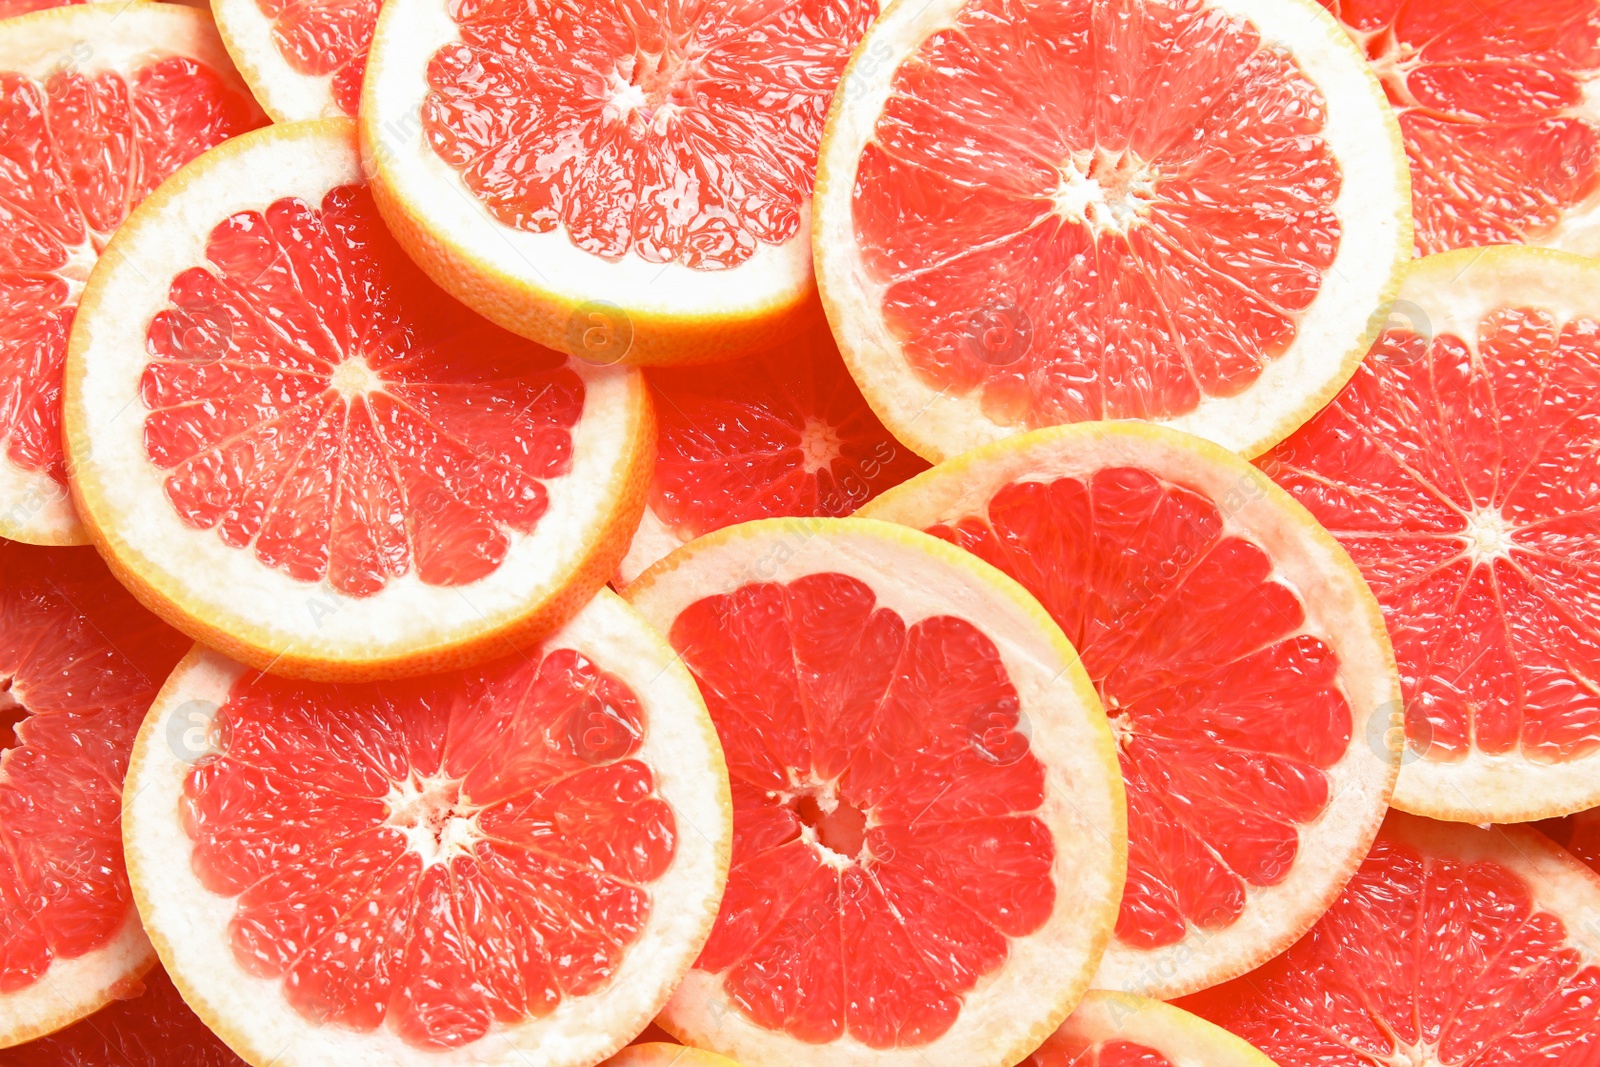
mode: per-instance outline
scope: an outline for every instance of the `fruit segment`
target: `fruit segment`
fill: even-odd
[[[1018,1066],[1023,1067],[1176,1067],[1180,1063],[1188,1067],[1275,1067],[1262,1053],[1225,1031],[1169,1004],[1137,996],[1092,990],[1064,1025]]]

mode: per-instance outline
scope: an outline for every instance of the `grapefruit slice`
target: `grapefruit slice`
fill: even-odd
[[[1330,912],[1291,950],[1250,975],[1184,1001],[1183,1005],[1253,1043],[1282,1067],[1365,1067],[1369,1064],[1580,1067],[1596,1061],[1600,1036],[1600,878],[1542,836],[1522,827],[1451,825],[1394,812],[1370,855]]]
[[[235,64],[264,109],[279,123],[338,117],[353,117],[357,114],[366,55],[382,0],[216,0],[211,6],[220,34]]]
[[[129,209],[183,163],[228,137],[260,125],[263,117],[241,84],[206,13],[172,5],[137,3],[68,6],[5,20],[0,33],[0,249],[0,536],[41,544],[82,544],[88,540],[69,499],[61,438],[61,377],[74,310],[87,275]]]
[[[1600,12],[1590,0],[1433,0],[1423,5],[1383,0],[1322,0],[1366,53],[1396,112],[1412,170],[1416,248],[1423,255],[1462,247],[1526,242],[1593,255],[1600,253],[1600,119],[1591,102],[1600,82]]]
[[[83,295],[68,370],[66,430],[76,471],[73,489],[89,533],[136,595],[190,636],[253,666],[296,676],[344,679],[412,674],[482,661],[536,642],[577,610],[614,572],[642,511],[655,431],[641,373],[574,361],[495,328],[433,287],[386,235],[360,173],[353,121],[327,121],[271,127],[223,146],[179,173],[129,219]]]
[[[772,516],[845,516],[879,492],[926,468],[927,464],[894,439],[873,414],[847,372],[824,322],[819,321],[795,340],[739,362],[707,368],[658,368],[647,371],[659,420],[657,455],[646,510],[617,576],[625,583],[687,540],[729,525]]]
[[[934,461],[1030,428],[1087,420],[1138,418],[1162,421],[1252,455],[1292,432],[1347,381],[1378,328],[1372,314],[1391,295],[1411,250],[1409,186],[1399,135],[1377,82],[1336,22],[1304,0],[936,0],[896,6],[868,32],[837,96],[819,158],[814,239],[819,287],[847,363],[874,408],[900,440]]]
[[[1542,821],[1536,824],[1537,828],[1591,868],[1600,873],[1600,809],[1589,809],[1568,816]]]
[[[1077,648],[1109,714],[1128,797],[1129,871],[1115,935],[1095,985],[1167,999],[1234,977],[1284,950],[1316,920],[1360,863],[1384,815],[1399,761],[1398,740],[1387,735],[1401,695],[1380,611],[1350,559],[1313,519],[1245,460],[1201,439],[1147,423],[1120,422],[1058,427],[1010,439],[941,465],[880,496],[860,513],[925,529],[990,561],[1038,597]]]
[[[1397,807],[1436,818],[1474,822],[1521,822],[1600,805],[1600,606],[1594,596],[1600,561],[1600,264],[1547,250],[1510,247],[1449,253],[1419,261],[1408,276],[1390,323],[1350,387],[1306,428],[1261,460],[1263,467],[1312,511],[1351,552],[1383,605],[1405,685],[1405,732],[1409,747],[1393,800]]]
[[[0,1067],[247,1067],[196,1017],[183,1001],[162,968],[155,966],[127,993],[89,1017],[55,1033],[9,1050],[0,1050]]]
[[[188,642],[137,606],[90,548],[42,548],[0,541],[0,916],[0,1049],[56,1031],[123,995],[154,960],[132,905],[118,829],[123,774],[136,730],[160,684]]]
[[[976,558],[916,531],[862,519],[766,519],[725,528],[682,547],[628,586],[627,596],[672,643],[700,684],[730,762],[736,839],[727,891],[712,939],[658,1021],[676,1038],[755,1067],[909,1064],[1005,1067],[1016,1062],[1058,1026],[1087,988],[1110,934],[1126,860],[1123,797],[1106,720],[1072,649],[1038,604],[1012,581]]]
[[[338,1063],[587,1067],[614,1053],[651,1020],[706,940],[725,880],[732,829],[727,779],[714,731],[691,678],[662,640],[616,595],[603,590],[572,622],[527,656],[415,681],[349,684],[298,682],[265,676],[199,647],[179,665],[157,699],[134,747],[123,826],[131,883],[150,938],[185,1000],[246,1060],[281,1067]]]
[[[673,1043],[661,1042],[646,1042],[628,1046],[601,1067],[740,1067],[735,1062],[714,1053]]]
[[[373,38],[362,109],[363,146],[380,206],[397,237],[442,287],[507,329],[576,355],[642,364],[709,362],[764,350],[801,327],[815,294],[810,248],[810,201],[817,146],[831,93],[852,49],[878,8],[876,0],[722,0],[569,7],[551,2],[392,0],[383,9]]]
[[[84,3],[87,0],[0,0],[0,18],[9,18],[53,7]]]
[[[1261,1052],[1231,1034],[1187,1012],[1161,1002],[1137,996],[1095,990],[1090,992],[1063,1026],[1017,1067],[1228,1067],[1275,1067]]]

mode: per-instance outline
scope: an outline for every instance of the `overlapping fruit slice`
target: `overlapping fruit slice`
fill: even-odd
[[[1587,105],[1600,77],[1600,11],[1588,0],[1321,0],[1365,51],[1397,113],[1411,167],[1417,250],[1424,255],[1462,247],[1508,243],[1532,243],[1588,254],[1600,253],[1600,120]]]
[[[353,117],[357,114],[367,53],[382,0],[216,0],[212,7],[219,32],[239,70],[262,105],[278,123],[337,117]]]
[[[644,1042],[630,1045],[605,1063],[602,1067],[739,1067],[734,1062],[714,1053],[668,1042]]]
[[[819,321],[795,340],[739,362],[703,368],[660,368],[647,371],[659,419],[656,465],[646,510],[618,576],[627,582],[683,542],[731,524],[772,516],[846,516],[875,494],[926,468],[926,463],[892,437],[873,414],[844,367],[825,324]]]
[[[650,402],[640,372],[574,361],[493,327],[432,286],[387,236],[361,176],[352,121],[328,120],[260,130],[196,161],[130,218],[82,300],[68,374],[67,429],[80,511],[98,545],[138,595],[189,635],[257,667],[300,676],[347,678],[419,673],[506,654],[551,632],[613,574],[643,507],[654,437]]]
[[[1349,388],[1307,427],[1260,460],[1263,467],[1320,518],[1356,559],[1383,606],[1405,684],[1407,753],[1394,801],[1407,811],[1470,822],[1525,821],[1600,805],[1600,510],[1600,269],[1593,261],[1540,249],[1464,250],[1423,259],[1410,272],[1388,326]]]
[[[1171,1005],[1133,995],[1096,991],[1091,991],[1064,1025],[1018,1067],[1178,1067],[1275,1067],[1260,1051],[1221,1029]]]
[[[143,610],[117,583],[91,548],[37,548],[0,540],[0,918],[0,1049],[56,1031],[124,994],[154,961],[134,910],[124,867],[119,825],[123,775],[136,730],[165,675],[189,643]]]
[[[1088,420],[1140,418],[1164,421],[1252,455],[1292,432],[1346,382],[1373,337],[1372,314],[1390,294],[1411,246],[1408,180],[1399,134],[1380,87],[1336,22],[1304,0],[939,0],[898,6],[868,31],[830,119],[817,177],[817,268],[822,294],[847,362],[884,422],[913,449],[934,460],[1031,428]]]
[[[1279,1067],[1366,1067],[1370,1064],[1470,1064],[1474,1067],[1585,1067],[1600,1053],[1600,878],[1543,837],[1522,827],[1444,824],[1396,812],[1390,815],[1370,856],[1327,915],[1291,950],[1250,975],[1184,1001],[1184,1005],[1263,1049]]]
[[[242,1061],[188,1009],[163,969],[156,965],[129,989],[117,989],[118,998],[89,1017],[52,1034],[10,1049],[0,1049],[0,1067],[213,1067],[247,1067]]]
[[[1542,832],[1595,870],[1600,871],[1600,808],[1587,810],[1563,817],[1541,821],[1535,825]]]
[[[715,733],[690,677],[663,641],[616,595],[603,591],[573,621],[530,654],[462,672],[387,683],[333,684],[273,679],[198,647],[174,672],[141,729],[130,768],[125,841],[135,899],[161,960],[194,1010],[250,1062],[295,1067],[340,1062],[586,1067],[615,1052],[648,1023],[706,941],[725,879],[732,830],[728,787]]]
[[[1069,644],[1024,590],[979,560],[915,531],[869,520],[769,519],[730,527],[689,543],[629,585],[627,595],[671,642],[700,684],[729,760],[736,837],[728,887],[711,941],[659,1020],[677,1037],[754,1067],[917,1062],[985,1067],[1015,1063],[1060,1024],[1086,988],[1110,933],[1124,865],[1123,797],[1104,716]]]
[[[1076,647],[1110,717],[1127,792],[1130,864],[1115,938],[1095,985],[1167,999],[1235,976],[1284,950],[1316,920],[1361,861],[1385,812],[1398,764],[1399,685],[1381,615],[1355,566],[1315,520],[1245,461],[1199,438],[1145,423],[1121,422],[1044,429],[951,460],[881,496],[860,512],[929,531],[971,551],[1015,578],[1042,602]]]
[[[644,364],[707,362],[767,349],[807,319],[813,296],[809,212],[817,147],[832,92],[852,49],[879,8],[875,0],[611,0],[579,7],[553,2],[391,0],[378,20],[366,76],[363,142],[379,203],[399,239],[441,285],[494,321],[535,340],[582,356],[596,316],[611,333],[606,358]]]
[[[262,123],[263,117],[239,79],[206,13],[172,5],[141,3],[69,6],[8,21],[0,26],[0,345],[0,536],[42,544],[80,544],[88,540],[69,499],[61,436],[62,372],[75,308],[86,277],[127,212],[179,166],[213,145]]]

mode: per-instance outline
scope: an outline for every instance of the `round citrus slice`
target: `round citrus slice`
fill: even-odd
[[[1265,1055],[1235,1036],[1187,1012],[1167,1004],[1138,996],[1091,990],[1067,1022],[1036,1051],[1020,1063],[1019,1067],[1275,1067]]]
[[[578,9],[546,3],[391,0],[382,11],[372,44],[361,115],[364,147],[379,204],[399,240],[440,284],[490,319],[541,343],[608,362],[655,364],[715,361],[765,349],[800,328],[814,299],[809,227],[811,188],[822,123],[838,76],[878,5],[876,0],[605,4]]]
[[[1469,1065],[1473,1067],[1578,1067],[1595,1061],[1600,1034],[1600,878],[1539,834],[1522,827],[1449,825],[1394,812],[1357,875],[1324,918],[1293,949],[1248,976],[1185,1000],[1183,1005],[1250,1041],[1282,1067],[1366,1067],[1370,1065]]]
[[[353,117],[357,114],[366,55],[382,0],[215,0],[211,7],[221,36],[239,71],[265,109],[278,123],[335,117]]]
[[[123,775],[136,730],[161,682],[189,643],[143,610],[115,581],[91,548],[37,548],[0,540],[0,917],[0,1049],[54,1032],[123,995],[154,960],[134,909],[125,872],[118,823]]]
[[[727,892],[710,942],[658,1021],[679,1039],[753,1066],[937,1064],[995,1067],[1016,1063],[1060,1024],[1087,987],[1109,938],[1126,861],[1123,797],[1106,720],[1070,644],[1022,587],[976,558],[916,531],[862,519],[767,519],[725,528],[686,545],[629,585],[626,595],[671,642],[700,684],[729,760],[736,838]]]
[[[1600,607],[1594,594],[1600,571],[1600,269],[1594,261],[1541,249],[1511,248],[1451,252],[1421,260],[1409,274],[1388,326],[1350,387],[1306,428],[1260,460],[1262,467],[1320,518],[1356,559],[1384,608],[1405,685],[1405,732],[1408,748],[1393,803],[1415,813],[1468,822],[1521,822],[1600,805]]]
[[[1027,429],[1086,420],[1137,418],[1163,421],[1252,455],[1292,432],[1346,382],[1376,332],[1375,311],[1391,294],[1411,249],[1409,185],[1399,135],[1380,87],[1336,22],[1306,0],[936,0],[897,5],[870,29],[842,83],[819,157],[814,238],[819,285],[845,359],[867,398],[900,440],[934,461]]]
[[[198,1015],[251,1063],[290,1067],[336,1063],[587,1067],[616,1052],[657,1013],[708,937],[725,879],[732,831],[727,779],[715,734],[692,680],[662,640],[617,595],[604,590],[570,623],[529,655],[424,679],[346,684],[277,680],[198,647],[171,675],[139,734],[130,767],[124,836],[134,894],[151,940],[178,988]]]
[[[1316,920],[1360,863],[1384,815],[1399,761],[1398,738],[1388,734],[1401,697],[1381,614],[1352,562],[1310,515],[1243,459],[1201,439],[1147,423],[1111,422],[1052,428],[1000,442],[945,463],[878,497],[861,514],[915,526],[967,548],[1015,578],[1041,601],[1076,647],[1111,719],[1128,799],[1129,867],[1116,934],[1095,986],[1168,999],[1232,977],[1283,951]]]
[[[1396,112],[1412,170],[1416,248],[1424,255],[1461,247],[1526,242],[1594,255],[1600,253],[1600,118],[1590,102],[1600,83],[1600,14],[1592,0],[1433,0],[1426,4],[1405,4],[1387,0],[1322,0],[1366,53]]]
[[[873,414],[844,367],[825,324],[819,322],[798,339],[738,362],[707,368],[658,368],[647,371],[659,420],[656,463],[646,510],[617,576],[625,583],[687,540],[729,525],[772,516],[846,516],[878,492],[926,468],[927,464],[894,439]]]
[[[228,137],[260,125],[263,117],[238,78],[206,13],[173,5],[135,3],[68,6],[6,20],[0,29],[0,263],[0,536],[41,544],[81,544],[88,540],[69,499],[61,436],[61,391],[68,336],[85,279],[128,211],[180,165]]]
[[[497,329],[434,288],[386,235],[361,174],[350,119],[272,127],[226,144],[179,173],[128,220],[84,294],[69,359],[66,426],[79,511],[96,543],[137,596],[197,640],[263,670],[336,680],[411,674],[480,662],[538,640],[576,611],[615,571],[643,507],[654,433],[650,399],[639,371],[589,366]]]
[[[628,1046],[601,1067],[740,1067],[732,1061],[713,1053],[673,1043],[661,1042],[645,1042]]]
[[[8,1050],[0,1050],[0,1067],[219,1067],[247,1067],[188,1009],[162,968],[155,966],[130,990],[93,1015],[51,1035]]]

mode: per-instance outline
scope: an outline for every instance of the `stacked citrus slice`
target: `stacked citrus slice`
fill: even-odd
[[[0,541],[0,916],[0,1049],[60,1029],[130,991],[154,960],[134,911],[123,862],[118,823],[123,775],[135,734],[156,691],[188,642],[138,607],[89,548],[41,548]]]
[[[1106,721],[1072,649],[1052,621],[1018,585],[978,559],[917,532],[871,520],[770,519],[733,526],[693,541],[629,585],[628,597],[670,641],[700,684],[729,761],[736,836],[729,882],[713,936],[660,1019],[672,1034],[753,1067],[919,1062],[995,1067],[1016,1063],[1060,1024],[1087,987],[1109,937],[1124,866],[1123,798]]]
[[[211,6],[223,41],[239,70],[266,111],[279,123],[357,115],[366,57],[381,0],[217,0]]]
[[[817,321],[794,340],[741,361],[701,368],[658,368],[647,371],[659,418],[657,457],[646,510],[618,576],[625,583],[686,540],[738,522],[780,516],[845,516],[878,492],[925,468],[926,464],[893,438],[871,411],[845,369],[824,323]]]
[[[185,632],[258,668],[305,676],[350,678],[419,673],[506,654],[541,637],[573,613],[614,573],[642,508],[653,437],[651,406],[639,371],[585,365],[494,328],[430,285],[383,230],[358,164],[353,122],[328,120],[266,129],[210,152],[168,182],[128,220],[112,246],[120,254],[94,275],[81,305],[68,374],[67,431],[79,509],[97,544],[136,594]]]
[[[579,355],[596,321],[616,338],[605,358],[648,364],[704,362],[764,349],[801,327],[814,291],[808,222],[815,155],[828,102],[851,49],[878,8],[875,0],[798,0],[792,3],[604,4],[577,9],[553,3],[396,0],[384,6],[373,41],[362,108],[363,144],[380,206],[398,238],[441,285],[501,326]]]
[[[0,536],[42,544],[82,544],[87,538],[69,503],[61,436],[61,384],[69,331],[84,280],[128,211],[180,165],[215,144],[262,123],[261,115],[233,68],[207,15],[195,9],[140,3],[69,6],[6,20],[0,27],[0,241]]]
[[[1249,1044],[1197,1017],[1162,1002],[1130,995],[1091,991],[1064,1025],[1018,1067],[1176,1067],[1274,1067],[1270,1060]]]
[[[1243,972],[1286,948],[1315,921],[1359,864],[1385,812],[1400,753],[1387,733],[1400,693],[1381,614],[1351,561],[1307,513],[1246,462],[1199,438],[1143,423],[1098,423],[1036,431],[946,462],[877,498],[862,513],[924,529],[970,550],[1020,581],[1050,612],[1076,647],[1110,717],[1128,793],[1129,873],[1115,936],[1096,985],[1165,998],[1191,992]]]
[[[1176,3],[1133,0],[938,0],[896,6],[871,28],[837,95],[819,159],[815,238],[818,281],[845,358],[883,421],[915,451],[936,460],[1025,429],[1083,420],[1142,418],[1170,423],[1250,455],[1280,440],[1326,402],[1350,376],[1377,328],[1372,315],[1391,293],[1411,245],[1408,179],[1398,129],[1377,82],[1337,23],[1308,0],[1220,0]]]
[[[275,680],[199,647],[174,670],[139,734],[129,771],[124,833],[132,887],[151,940],[180,991],[199,1015],[247,1060],[290,1067],[338,1062],[591,1065],[614,1053],[651,1020],[707,938],[726,874],[731,831],[727,782],[714,731],[691,679],[662,640],[614,594],[603,592],[563,629],[529,654],[470,671],[399,682],[336,685]]]
[[[1410,271],[1388,328],[1348,389],[1303,430],[1261,460],[1263,467],[1316,515],[1352,553],[1384,607],[1405,684],[1408,750],[1394,800],[1404,810],[1468,822],[1525,821],[1600,804],[1600,613],[1593,598],[1600,555],[1600,406],[1600,264],[1537,248],[1456,251],[1422,260]]]

